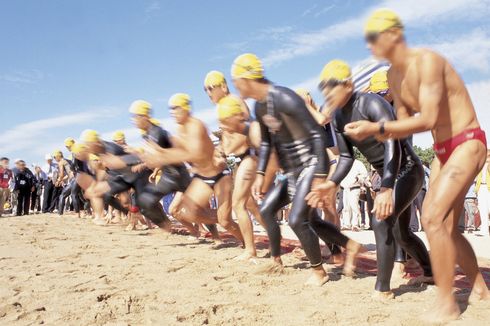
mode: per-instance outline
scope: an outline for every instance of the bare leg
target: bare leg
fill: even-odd
[[[215,224],[217,220],[209,206],[209,200],[212,193],[212,189],[200,179],[194,178],[182,197],[181,202],[177,206],[173,215],[177,219],[186,221],[192,223],[196,223]]]
[[[468,141],[456,148],[446,164],[442,167],[436,159],[433,165],[430,187],[426,197],[422,211],[422,223],[427,234],[431,250],[431,260],[435,283],[438,287],[438,293],[436,301],[436,306],[427,317],[432,322],[444,322],[459,318],[460,310],[452,294],[452,288],[454,280],[456,260],[460,263],[470,279],[473,285],[477,278],[480,279],[478,268],[473,250],[464,238],[457,232],[458,214],[464,203],[464,197],[474,178],[483,166],[485,151],[483,144],[478,141]],[[479,290],[483,291],[481,296],[488,296],[488,289],[482,289],[478,283]]]
[[[246,208],[247,202],[251,195],[251,187],[255,177],[256,161],[251,157],[247,157],[242,161],[235,174],[235,182],[232,195],[232,203],[233,211],[237,217],[240,230],[244,240],[245,250],[246,252],[236,258],[240,260],[247,260],[256,256],[256,250],[254,240],[253,225]]]
[[[237,240],[244,242],[244,240],[240,231],[239,226],[236,222],[233,221],[231,213],[232,209],[231,201],[232,187],[232,181],[231,176],[224,176],[215,184],[214,191],[216,198],[218,202],[218,212],[217,210],[218,220],[219,224],[234,236]]]

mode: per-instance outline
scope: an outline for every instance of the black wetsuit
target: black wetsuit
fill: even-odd
[[[354,161],[353,146],[357,147],[370,163],[378,172],[381,177],[381,187],[392,188],[394,195],[394,214],[381,222],[373,218],[372,225],[376,239],[378,272],[375,290],[380,291],[389,291],[391,275],[395,258],[395,239],[411,257],[415,258],[423,269],[426,276],[432,276],[429,257],[426,247],[420,239],[409,230],[410,214],[410,205],[417,195],[422,186],[423,180],[423,169],[420,161],[409,144],[404,140],[388,140],[382,143],[377,141],[373,136],[361,141],[356,141],[343,134],[345,125],[353,121],[366,120],[374,122],[395,120],[395,115],[391,106],[380,96],[373,94],[354,93],[348,103],[342,108],[336,111],[333,121],[340,157],[338,164],[331,180],[337,184],[347,175]]]
[[[145,195],[146,188],[149,184],[148,178],[151,174],[151,170],[145,169],[141,172],[137,173],[131,172],[131,167],[140,163],[139,158],[135,155],[127,154],[122,147],[112,142],[102,141],[105,149],[104,152],[119,156],[127,165],[125,168],[116,170],[108,170],[108,183],[111,189],[104,194],[104,201],[116,209],[127,215],[128,209],[122,206],[120,202],[113,196],[133,188],[135,192],[134,199],[142,214],[154,223],[158,225],[168,219],[162,207],[158,201],[148,201]]]
[[[165,196],[173,192],[184,192],[191,182],[191,178],[184,164],[177,164],[173,165],[162,166],[162,174],[160,180],[156,185],[151,183],[147,185],[144,196],[145,200],[149,203],[156,201],[158,201]],[[168,132],[160,127],[152,124],[152,125],[143,138],[156,143],[162,148],[172,148]]]
[[[326,178],[329,166],[328,159],[325,148],[324,132],[314,119],[307,109],[303,100],[293,91],[287,88],[271,85],[266,102],[255,103],[255,115],[260,124],[262,141],[260,146],[257,173],[264,174],[272,148],[276,150],[280,164],[287,177],[286,182],[281,182],[267,194],[261,207],[261,213],[265,221],[271,245],[271,255],[276,257],[280,255],[280,229],[275,217],[278,211],[288,203],[292,203],[289,218],[289,224],[297,236],[312,266],[319,266],[322,262],[318,236],[324,241],[345,247],[349,239],[341,233],[336,226],[321,219],[317,210],[308,206],[304,198],[310,191],[312,181],[314,177]]]

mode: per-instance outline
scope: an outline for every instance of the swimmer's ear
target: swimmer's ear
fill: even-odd
[[[221,89],[224,91],[222,92],[229,93],[229,89],[226,83],[224,83],[221,85]]]
[[[353,92],[354,88],[354,86],[351,78],[350,80],[348,80],[345,84],[346,88],[348,92]]]
[[[402,28],[391,28],[391,29],[387,31],[392,39],[397,42],[406,40],[405,39],[404,34],[404,32]]]

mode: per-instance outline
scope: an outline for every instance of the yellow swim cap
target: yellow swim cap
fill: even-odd
[[[241,78],[248,79],[260,79],[264,78],[264,71],[263,66],[259,58],[255,54],[247,53],[239,56],[235,59],[232,66],[231,73],[233,79],[237,79]]]
[[[237,115],[242,113],[242,107],[243,103],[241,99],[237,97],[232,95],[228,95],[220,100],[218,103],[217,107],[218,115],[218,119],[221,121],[232,116]]]
[[[78,154],[86,150],[87,146],[85,144],[79,143],[75,143],[71,148],[72,155],[73,154]]]
[[[375,33],[380,33],[385,31],[391,28],[399,28],[403,29],[403,25],[399,16],[393,11],[389,9],[379,9],[372,13],[366,22],[364,29],[364,34]]]
[[[125,135],[123,131],[119,130],[117,131],[115,131],[112,136],[112,140],[114,141],[118,141],[125,140]]]
[[[80,137],[81,141],[85,143],[91,142],[95,142],[99,140],[99,136],[98,133],[94,130],[93,130],[88,129],[83,131]]]
[[[303,88],[297,88],[295,91],[297,94],[303,98],[305,98],[310,95],[310,93],[307,89]]]
[[[61,150],[57,149],[58,150],[53,151],[53,157],[62,157],[63,155]]]
[[[349,66],[346,62],[341,60],[335,59],[326,64],[323,69],[320,75],[320,86],[322,83],[326,83],[333,80],[334,81],[343,82],[349,80],[351,77],[351,70]]]
[[[204,82],[204,86],[207,87],[211,87],[218,86],[226,84],[226,82],[224,74],[218,71],[213,70],[208,73],[205,78]]]
[[[150,122],[154,125],[157,126],[161,126],[161,123],[158,119],[154,118],[150,118]]]
[[[152,110],[151,104],[146,101],[142,100],[137,100],[133,102],[132,103],[129,109],[129,112],[136,115],[150,116],[151,114],[151,108]]]
[[[184,93],[176,93],[170,98],[168,102],[168,106],[171,108],[179,107],[187,111],[191,111],[191,99],[189,95]]]
[[[89,154],[89,159],[90,161],[94,161],[99,160],[99,156],[94,154]]]
[[[69,137],[65,139],[64,142],[65,147],[71,148],[69,147],[71,147],[75,144],[75,140],[71,137]]]
[[[369,91],[376,93],[388,90],[389,88],[387,77],[387,71],[385,70],[381,70],[373,74],[370,80]]]

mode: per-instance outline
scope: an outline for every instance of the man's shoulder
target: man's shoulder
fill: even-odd
[[[193,117],[191,117],[188,122],[187,128],[189,128],[186,130],[193,132],[201,132],[206,131],[206,126],[204,123],[204,122],[197,118]]]
[[[415,48],[417,49],[412,49],[412,53],[411,58],[412,58],[411,63],[413,63],[413,67],[422,69],[430,65],[443,65],[448,60],[444,56],[437,52],[431,49],[425,48]]]

